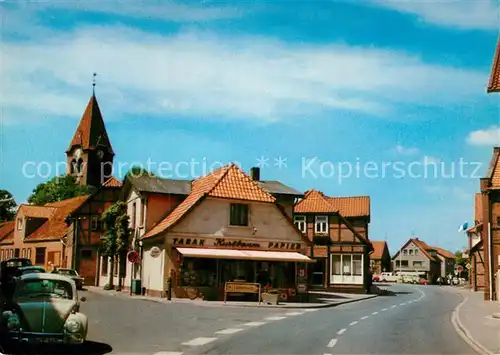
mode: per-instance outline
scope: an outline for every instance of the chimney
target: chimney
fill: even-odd
[[[260,181],[260,168],[258,167],[252,167],[250,170],[250,178],[255,181]]]
[[[493,152],[496,153],[500,153],[500,147],[499,146],[495,146],[493,149]]]

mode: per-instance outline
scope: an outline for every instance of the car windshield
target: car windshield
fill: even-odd
[[[52,298],[73,299],[73,294],[72,287],[70,283],[62,280],[35,279],[31,280],[25,280],[21,283],[17,292],[17,299],[26,298]]]
[[[22,274],[35,273],[44,273],[45,271],[41,269],[37,268],[33,268],[31,269],[26,269],[22,270]]]
[[[62,270],[60,269],[59,268],[58,273],[61,274],[72,276],[77,276],[77,274],[75,270],[70,270],[64,269]]]

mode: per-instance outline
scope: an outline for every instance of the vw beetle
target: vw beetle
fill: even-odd
[[[1,317],[1,334],[11,345],[26,344],[55,344],[76,345],[83,344],[86,339],[88,327],[88,321],[86,316],[80,312],[80,302],[84,302],[86,298],[79,299],[75,283],[71,278],[62,275],[47,273],[31,273],[23,275],[16,279],[15,291],[11,300],[5,305]]]

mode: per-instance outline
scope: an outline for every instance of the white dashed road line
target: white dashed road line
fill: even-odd
[[[319,310],[320,309],[315,308],[317,309],[305,309],[302,311],[307,312],[315,312]]]
[[[354,321],[350,323],[349,326],[352,326],[357,324],[358,322],[359,321]]]
[[[406,305],[406,303],[400,303],[400,306],[402,306]]]
[[[389,309],[385,308],[380,311],[384,312],[388,310]]]
[[[398,307],[396,306],[398,305],[395,305],[391,306],[391,309]]]
[[[193,346],[199,346],[207,344],[213,341],[217,340],[218,339],[214,337],[212,338],[201,337],[193,339],[192,340],[188,342],[182,343],[182,345]]]
[[[286,313],[285,315],[290,316],[295,316],[304,314],[304,312],[288,312],[290,313]]]
[[[217,334],[233,334],[238,332],[243,331],[243,329],[237,328],[229,328],[227,329],[226,329],[215,332]]]
[[[286,317],[274,316],[272,317],[268,317],[264,319],[269,320],[275,321],[278,320],[286,319]]]
[[[375,311],[377,312],[373,312],[372,315],[375,315],[379,313],[380,312]]]
[[[328,343],[327,347],[331,348],[335,346],[337,342],[337,339],[333,339]]]
[[[360,319],[363,320],[364,320],[368,318],[368,316],[365,316]]]
[[[338,335],[342,335],[347,329],[345,328],[342,329],[337,332]]]
[[[158,352],[152,355],[181,355],[184,353],[180,352],[172,352],[165,351],[161,352]]]
[[[250,322],[243,325],[253,327],[263,325],[267,323],[265,322]]]

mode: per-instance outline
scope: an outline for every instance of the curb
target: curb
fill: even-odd
[[[260,305],[246,305],[216,304],[211,304],[207,302],[192,302],[194,303],[185,302],[169,301],[161,298],[157,298],[140,296],[138,298],[131,296],[127,293],[114,291],[113,290],[104,292],[98,289],[94,290],[87,289],[87,292],[112,297],[129,296],[124,299],[135,300],[141,300],[166,304],[189,304],[197,306],[214,307],[243,308],[247,308],[290,309],[315,309],[330,308],[346,304],[368,300],[380,296],[378,295],[371,295],[366,297],[333,303],[326,303],[321,305],[307,306],[294,306]]]
[[[468,297],[461,294],[459,295],[464,299],[453,311],[451,318],[451,322],[457,332],[464,341],[475,351],[479,354],[484,355],[496,355],[474,339],[466,327],[461,323],[459,315],[461,307],[468,301]]]

